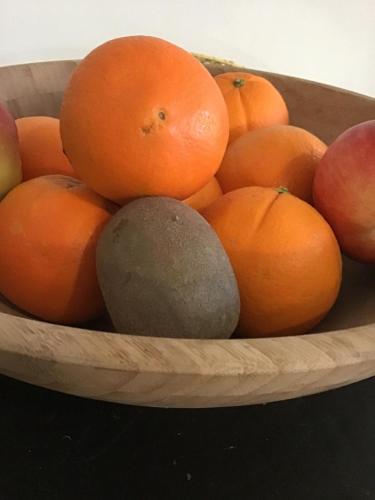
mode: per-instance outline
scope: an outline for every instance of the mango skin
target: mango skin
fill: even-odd
[[[313,189],[314,205],[326,219],[334,231],[343,252],[354,260],[371,264],[375,264],[375,119],[351,127],[341,134],[330,146],[318,165],[315,175]]]
[[[8,110],[4,105],[0,103],[0,130],[4,130],[7,135],[12,137],[16,143],[17,141],[18,143],[18,138],[17,127],[15,121],[15,120],[11,114]]]
[[[17,131],[15,121],[5,107],[0,104],[0,200],[14,187],[22,181],[22,173],[21,160],[19,152]]]

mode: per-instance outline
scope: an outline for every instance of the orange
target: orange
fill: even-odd
[[[44,320],[60,323],[77,323],[96,318],[104,312],[104,305],[97,281],[95,263],[96,245],[100,232],[114,210],[114,205],[90,190],[79,181],[70,177],[53,175],[36,178],[21,184],[12,190],[0,204],[0,292],[18,307]]]
[[[256,130],[246,133],[231,144],[228,148],[217,176],[224,193],[242,187],[251,186],[276,187],[282,185],[288,188],[292,194],[308,202],[312,202],[312,187],[315,170],[327,147],[322,141],[309,132],[298,127],[285,125],[277,125],[272,127]]]
[[[184,203],[195,209],[200,212],[212,203],[223,194],[219,183],[214,176],[204,187],[194,194],[188,198],[184,200]]]
[[[77,177],[67,157],[64,155],[60,136],[59,123],[59,119],[46,116],[31,116],[17,119],[16,124],[18,132],[20,152],[22,161],[23,179],[27,180],[44,175],[57,174],[72,176]]]
[[[172,197],[183,200],[202,188],[213,176],[219,167],[227,145],[229,131],[227,110],[221,92],[204,66],[188,52],[164,40],[147,36],[131,36],[112,40],[93,50],[80,64],[74,73],[64,96],[61,113],[61,131],[64,148],[75,169],[83,180],[94,190],[113,201],[149,195],[159,195]]]
[[[277,124],[289,124],[289,116],[287,107],[283,98],[276,88],[265,78],[244,72],[228,72],[216,76],[215,79],[224,97],[228,109],[230,132],[229,143],[241,135],[250,130],[271,126]]]
[[[285,188],[278,189],[258,187],[246,187],[227,193],[203,211],[203,215],[216,231],[230,259],[238,281],[241,301],[239,332],[243,337],[263,337],[300,334],[307,332],[312,328],[324,317],[336,300],[341,282],[341,256],[338,244],[333,232],[328,224],[312,206],[292,195],[285,192]]]

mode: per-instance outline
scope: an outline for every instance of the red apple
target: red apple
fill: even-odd
[[[20,155],[18,146],[17,129],[13,118],[6,109],[6,108],[0,105],[0,200],[14,187],[22,181],[22,172]]]
[[[317,167],[313,187],[314,205],[326,219],[333,229],[335,233],[343,251],[351,258],[364,262],[375,263],[375,120],[371,120],[352,127],[339,136],[329,147]]]
[[[3,130],[17,141],[18,140],[17,129],[15,121],[13,117],[9,112],[5,106],[0,103],[0,134],[2,129]]]

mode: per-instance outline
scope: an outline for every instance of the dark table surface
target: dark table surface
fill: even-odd
[[[331,392],[291,401],[250,407],[200,410],[167,410],[125,406],[81,399],[34,387],[0,376],[1,407],[0,436],[0,500],[109,499],[193,499],[316,500],[375,499],[375,378]]]

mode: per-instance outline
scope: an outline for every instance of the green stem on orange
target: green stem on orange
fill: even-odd
[[[289,192],[288,188],[283,186],[279,186],[279,187],[274,189],[280,194],[282,194],[289,193]]]
[[[243,79],[237,79],[233,80],[233,85],[237,88],[239,88],[245,85],[245,80]]]

